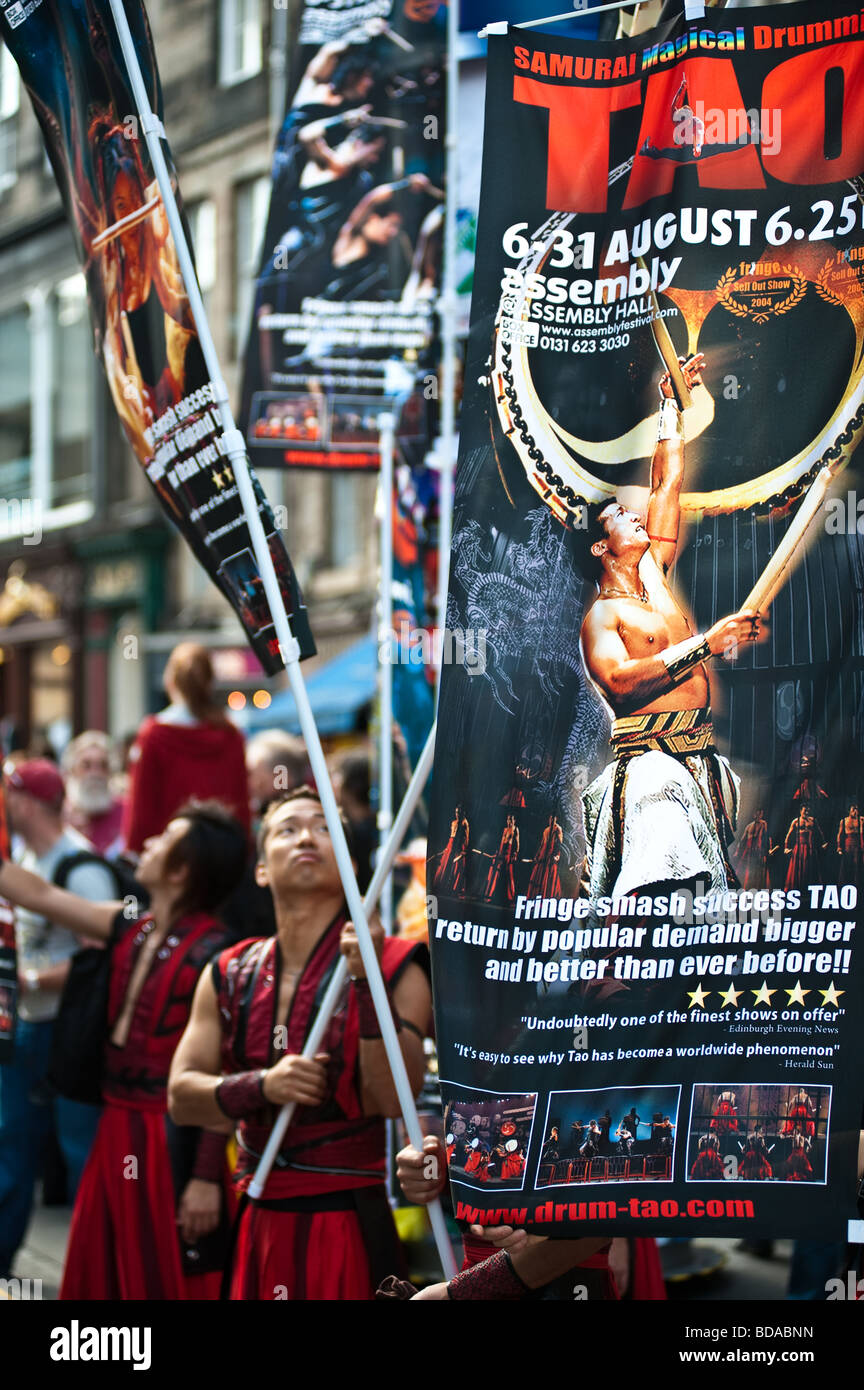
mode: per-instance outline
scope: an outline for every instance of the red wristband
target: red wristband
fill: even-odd
[[[380,1039],[382,1035],[369,984],[367,978],[356,978],[352,983],[358,1005],[359,1034],[361,1039],[369,1040]],[[395,1010],[390,990],[385,982],[385,988],[394,1024],[397,1032],[401,1029],[401,1020]]]
[[[215,1096],[216,1102],[225,1115],[233,1119],[239,1119],[261,1110],[267,1104],[263,1090],[264,1070],[255,1070],[224,1077],[216,1089]]]
[[[452,1300],[482,1300],[515,1301],[523,1299],[530,1291],[516,1273],[508,1252],[502,1250],[478,1264],[456,1275],[448,1284],[448,1297]]]
[[[192,1173],[192,1178],[221,1184],[225,1171],[225,1153],[228,1135],[202,1130],[198,1142],[195,1161]]]

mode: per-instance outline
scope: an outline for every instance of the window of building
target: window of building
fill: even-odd
[[[0,316],[0,499],[7,501],[31,497],[32,427],[30,396],[29,319],[27,307],[20,307]]]
[[[254,285],[259,266],[263,239],[267,218],[272,181],[267,175],[239,184],[236,191],[235,210],[235,310],[232,323],[232,334],[235,358],[245,349],[254,297]]]
[[[220,84],[232,85],[248,79],[261,71],[263,64],[263,50],[261,0],[220,0]]]
[[[95,363],[85,278],[80,273],[60,282],[52,297],[52,321],[50,327],[53,356],[50,491],[50,507],[55,508],[78,502],[87,496],[91,469],[91,440],[93,420],[93,378]]]
[[[335,471],[327,477],[330,485],[329,542],[327,561],[332,568],[358,565],[365,551],[371,526],[377,524],[374,515],[377,475],[357,474],[347,471]]]
[[[95,361],[84,277],[78,273],[53,287],[33,289],[25,302],[0,312],[0,526],[3,540],[26,532],[31,520],[29,507],[38,508],[41,527],[47,529],[87,519],[93,512],[92,453]]]
[[[199,285],[206,309],[209,316],[211,292],[216,282],[216,207],[212,200],[206,199],[186,207],[186,214],[190,230]]]
[[[0,43],[0,191],[6,190],[15,183],[17,176],[17,130],[20,101],[20,83],[18,67],[6,46]]]

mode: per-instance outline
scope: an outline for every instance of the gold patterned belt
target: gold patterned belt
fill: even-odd
[[[677,710],[622,717],[613,722],[610,740],[610,746],[616,756],[652,751],[658,751],[679,756],[715,751],[713,727],[710,708]]]

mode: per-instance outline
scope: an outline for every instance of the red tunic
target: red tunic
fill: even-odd
[[[737,1112],[733,1102],[721,1098],[715,1107],[710,1124],[711,1130],[720,1135],[730,1132],[736,1132],[738,1128]]]
[[[195,1131],[174,1131],[167,1116],[167,1082],[171,1060],[187,1023],[200,971],[224,943],[225,927],[210,915],[196,914],[180,921],[155,956],[138,998],[124,1047],[106,1043],[103,1082],[104,1109],[76,1197],[60,1299],[68,1300],[180,1300],[218,1297],[222,1269],[194,1275],[186,1272],[176,1224],[177,1197],[169,1135],[190,1137]],[[117,919],[112,953],[108,1019],[109,1036],[121,1011],[139,952],[154,924],[149,916],[129,924],[120,914]]]
[[[489,1178],[488,1170],[489,1154],[479,1148],[470,1151],[464,1166],[465,1175],[470,1175],[476,1182],[487,1182]]]
[[[764,1144],[760,1141],[753,1141],[745,1151],[739,1169],[739,1178],[749,1180],[767,1180],[773,1178],[773,1171],[766,1154]]]
[[[528,888],[528,896],[557,897],[561,895],[562,890],[558,864],[563,838],[561,828],[557,824],[551,827],[547,826],[543,832],[540,845],[532,867]]]
[[[240,1220],[230,1290],[232,1300],[370,1300],[380,1279],[392,1271],[399,1250],[385,1189],[385,1128],[383,1119],[364,1115],[356,1080],[360,1039],[355,992],[348,985],[321,1048],[329,1055],[330,1095],[321,1107],[297,1107],[261,1200],[246,1200]],[[272,1065],[280,964],[276,938],[243,942],[222,953],[213,969],[223,1027],[222,1070],[226,1075]],[[340,956],[339,939],[344,918],[339,917],[322,933],[298,980],[289,1011],[285,1052],[299,1055]],[[245,1192],[278,1112],[270,1105],[238,1124],[237,1188]],[[389,937],[383,947],[382,973],[392,987],[412,958],[425,959],[424,945]],[[380,1253],[383,1268],[375,1270],[376,1253]]]
[[[764,820],[755,820],[746,827],[738,855],[738,861],[742,869],[742,887],[746,888],[767,886],[767,868],[770,839],[767,824]]]
[[[785,1176],[787,1181],[808,1181],[813,1179],[813,1170],[808,1158],[803,1149],[799,1147],[793,1150],[787,1159],[785,1165]]]
[[[788,889],[795,888],[803,889],[817,877],[817,854],[815,826],[803,826],[794,821],[787,836],[786,848],[791,849],[784,886]]]
[[[463,818],[452,821],[450,838],[442,854],[433,879],[433,886],[441,892],[457,893],[464,890],[469,840],[469,829],[467,820]]]
[[[492,860],[487,878],[485,897],[490,898],[495,894],[499,878],[503,874],[506,902],[512,902],[515,895],[515,884],[514,867],[518,858],[519,846],[519,834],[516,828],[509,829],[505,828],[499,848]]]
[[[815,1123],[812,1109],[804,1102],[792,1102],[788,1108],[787,1118],[784,1122],[781,1133],[786,1136],[791,1135],[798,1132],[807,1137],[815,1137]]]
[[[726,1176],[721,1158],[716,1149],[708,1147],[700,1152],[693,1164],[690,1171],[690,1178],[696,1180],[723,1180]]]
[[[139,854],[147,837],[161,833],[183,803],[192,797],[200,799],[215,798],[224,802],[248,832],[250,822],[249,799],[243,736],[231,722],[215,724],[171,724],[150,716],[144,720],[130,755],[130,790],[125,810],[124,833],[127,848]]]
[[[525,1159],[520,1153],[513,1153],[507,1155],[502,1164],[501,1175],[502,1179],[517,1179],[521,1177],[525,1166]]]

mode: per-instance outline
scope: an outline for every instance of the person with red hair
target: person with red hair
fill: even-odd
[[[181,805],[189,799],[217,799],[227,806],[248,833],[250,824],[249,796],[243,736],[217,705],[213,696],[213,667],[208,651],[196,643],[182,643],[171,652],[162,682],[171,702],[161,713],[144,719],[130,753],[130,787],[124,822],[124,842],[129,852],[139,855],[147,839],[162,832]]]

